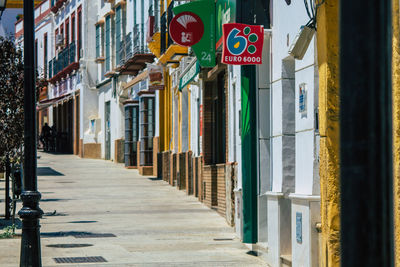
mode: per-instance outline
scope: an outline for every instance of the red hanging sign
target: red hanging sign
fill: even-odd
[[[203,36],[204,32],[204,25],[202,21],[199,16],[194,13],[190,12],[182,12],[175,16],[171,21],[169,28],[169,32],[172,39],[178,44],[184,46],[192,46],[199,42]]]
[[[251,25],[235,23],[230,23],[226,24],[223,24],[223,48],[222,63],[234,65],[247,65],[262,64],[262,52],[264,37],[264,30],[263,26],[257,25]]]

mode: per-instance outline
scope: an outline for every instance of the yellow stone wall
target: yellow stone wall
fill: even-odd
[[[320,261],[320,266],[340,266],[340,196],[339,173],[339,8],[338,1],[326,0],[322,6],[318,9],[317,26],[317,40],[319,75],[319,102],[320,140],[320,174],[321,196],[321,213],[322,239]]]
[[[172,114],[171,105],[172,105],[171,100],[171,80],[168,71],[164,71],[164,81],[165,89],[160,91],[159,112],[160,110],[159,119],[159,126],[160,132],[159,130],[160,140],[160,152],[166,151],[170,150],[171,130],[172,129],[171,122],[171,112]]]
[[[394,190],[394,203],[395,247],[395,266],[400,266],[400,212],[399,213],[400,207],[400,48],[399,9],[399,1],[393,1],[393,18],[392,16],[393,30],[392,70],[393,88],[393,154],[394,152],[393,158]]]

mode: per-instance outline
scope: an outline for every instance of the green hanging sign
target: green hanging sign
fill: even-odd
[[[223,36],[222,25],[226,23],[231,23],[236,22],[236,1],[238,0],[217,0],[216,3],[216,48],[219,48],[223,42]]]
[[[215,48],[216,39],[215,34],[215,1],[211,0],[200,0],[198,1],[192,2],[185,4],[180,5],[174,8],[173,9],[174,14],[177,15],[183,12],[191,12],[197,15],[202,21],[204,25],[204,32],[202,37],[200,41],[192,46],[192,48],[196,56],[201,67],[213,67],[216,65]]]
[[[200,66],[198,61],[195,62],[195,63],[191,65],[189,69],[181,76],[179,84],[179,91],[182,91],[183,88],[193,80],[200,71]]]

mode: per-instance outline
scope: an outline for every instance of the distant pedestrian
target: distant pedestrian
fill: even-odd
[[[44,150],[44,151],[48,151],[49,147],[49,140],[51,133],[51,129],[46,122],[42,128],[42,129],[40,137],[40,142],[41,140]]]
[[[56,126],[54,123],[51,127],[50,132],[51,130],[50,139],[50,150],[54,152],[56,152],[57,136],[58,133],[57,132]]]

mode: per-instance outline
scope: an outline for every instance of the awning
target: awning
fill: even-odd
[[[44,109],[50,106],[58,103],[64,101],[66,101],[72,98],[73,97],[72,93],[71,93],[58,97],[50,99],[48,99],[41,101],[37,104],[37,108],[35,109],[39,110]]]

